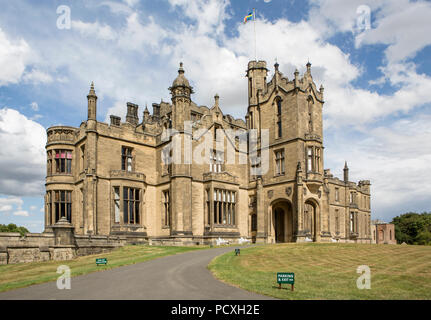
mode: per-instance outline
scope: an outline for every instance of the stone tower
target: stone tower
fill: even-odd
[[[265,61],[250,61],[247,72],[249,93],[248,120],[248,128],[258,130],[259,137],[268,136],[269,150],[269,170],[256,180],[257,239],[271,236],[271,232],[278,233],[277,229],[283,231],[278,234],[272,234],[276,241],[301,241],[301,238],[309,237],[319,241],[321,225],[326,228],[319,220],[317,209],[322,207],[319,202],[323,192],[323,167],[322,112],[323,100],[321,92],[317,90],[311,75],[311,64],[307,62],[305,74],[300,78],[297,69],[294,74],[294,78],[290,80],[280,72],[278,62],[274,66],[274,75],[270,83],[266,82],[267,70]],[[274,200],[272,185],[282,186],[289,195],[290,200],[278,203]],[[308,210],[304,201],[306,192],[316,195],[316,204],[311,199],[307,205],[314,206],[314,211],[304,218],[304,211],[311,211],[311,206]],[[284,217],[278,219],[280,224],[279,228],[269,225],[268,222],[278,218],[279,212],[283,212]],[[273,211],[269,213],[263,208],[269,208]]]
[[[191,150],[191,132],[185,128],[186,123],[190,121],[190,110],[191,100],[190,95],[194,92],[184,74],[183,63],[181,62],[177,77],[170,88],[172,104],[172,114],[171,116],[173,132],[171,136],[171,141],[174,145],[171,178],[171,194],[172,208],[175,208],[172,214],[172,220],[171,235],[187,238],[192,236],[192,187],[191,166],[190,155],[187,151]],[[189,143],[189,147],[185,146]]]

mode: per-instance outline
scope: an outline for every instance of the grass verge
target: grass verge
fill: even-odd
[[[158,246],[136,245],[128,245],[107,253],[78,257],[72,260],[62,261],[51,261],[0,265],[0,292],[31,285],[55,280],[60,276],[56,272],[59,265],[67,265],[71,270],[71,277],[98,271],[108,270],[116,267],[134,264],[169,255],[208,248],[208,246],[190,247]],[[97,266],[95,262],[95,258],[108,258],[108,264]]]
[[[360,244],[328,244],[308,243],[306,244],[283,244],[258,246],[241,250],[241,256],[236,256],[231,252],[215,258],[208,267],[216,278],[228,283],[246,290],[282,299],[382,299],[386,300],[399,299],[431,299],[431,246],[376,245]],[[370,267],[371,273],[371,289],[357,289],[357,279],[362,275],[355,272],[360,265],[366,265]],[[295,291],[290,291],[290,285],[283,285],[280,291],[276,282],[276,272],[295,272]]]

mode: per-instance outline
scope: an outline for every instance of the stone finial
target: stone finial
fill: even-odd
[[[307,71],[307,73],[311,73],[311,63],[308,61],[306,65]]]
[[[274,67],[276,72],[280,71],[279,70],[279,65],[277,61],[277,59],[276,57]]]
[[[96,96],[95,90],[94,87],[94,83],[92,80],[89,92],[89,96]]]
[[[179,75],[180,74],[184,74],[185,70],[184,72],[183,66],[183,62],[180,62],[180,66],[178,70]]]
[[[294,74],[295,78],[298,78],[299,74],[298,68],[297,70],[296,68]]]
[[[214,95],[215,102],[215,106],[218,107],[219,105],[219,95],[216,93],[215,97]]]

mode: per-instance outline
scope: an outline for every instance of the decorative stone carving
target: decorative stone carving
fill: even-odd
[[[304,196],[307,194],[307,190],[304,186],[303,190]]]
[[[289,196],[290,196],[292,192],[292,187],[287,187],[285,190],[285,191],[288,197]]]
[[[271,199],[273,196],[273,190],[269,190],[267,193],[269,199]]]
[[[47,135],[47,139],[48,143],[56,141],[61,141],[72,142],[74,141],[77,134],[78,133],[76,129],[69,127],[62,127],[56,126],[58,127],[53,127],[48,130]]]
[[[237,177],[227,172],[206,172],[208,173],[204,173],[203,176],[204,181],[215,180],[217,180],[227,182],[231,182],[237,184]]]

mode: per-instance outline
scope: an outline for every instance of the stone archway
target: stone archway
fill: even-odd
[[[281,200],[273,203],[271,207],[272,207],[272,222],[271,226],[273,238],[274,242],[279,243],[290,242],[294,242],[294,234],[293,213],[291,204],[285,200]]]

